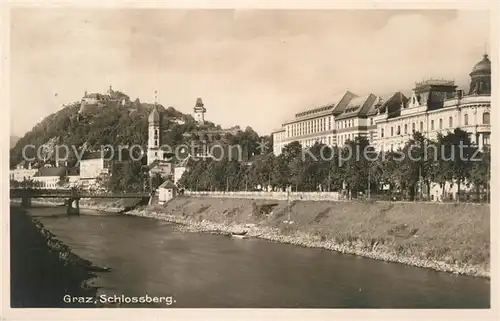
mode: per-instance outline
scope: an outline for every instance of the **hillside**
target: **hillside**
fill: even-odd
[[[10,148],[14,147],[18,141],[19,141],[20,137],[11,135],[10,138]]]
[[[97,149],[101,146],[109,144],[116,147],[122,145],[140,145],[145,149],[147,144],[148,126],[148,117],[155,104],[143,103],[138,99],[131,102],[128,96],[120,92],[115,92],[119,96],[112,102],[105,102],[97,107],[93,107],[90,112],[80,113],[81,107],[81,102],[75,102],[67,105],[57,112],[46,117],[21,138],[17,142],[10,151],[10,163],[11,167],[22,161],[22,154],[23,146],[32,145],[38,147],[46,144],[50,141],[52,145],[65,145],[71,148],[79,149],[85,144],[87,150]],[[197,135],[189,135],[201,130],[222,129],[209,121],[200,127],[191,115],[184,114],[172,107],[165,108],[162,104],[158,106],[162,119],[163,128],[162,137],[162,144],[167,144],[174,147],[182,143],[188,143],[194,139],[198,139]],[[54,162],[54,151],[51,145],[45,156],[45,162]],[[70,150],[69,165],[76,163],[75,155]],[[36,157],[34,149],[28,149],[25,154],[29,157]],[[250,127],[245,132],[250,131],[254,137],[259,137]],[[60,157],[65,156],[65,149],[60,149]],[[115,102],[123,100],[124,105]]]

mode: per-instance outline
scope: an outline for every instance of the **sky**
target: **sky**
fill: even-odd
[[[206,119],[226,127],[237,125],[243,128],[249,125],[261,134],[269,134],[298,111],[329,103],[329,98],[347,89],[359,95],[373,94],[382,95],[396,91],[410,93],[416,81],[432,78],[454,79],[459,86],[468,88],[469,73],[485,52],[489,52],[489,12],[483,11],[429,10],[425,11],[367,10],[203,10],[147,9],[19,8],[11,10],[10,69],[11,135],[21,136],[48,115],[61,109],[63,104],[79,101],[85,92],[104,92],[110,86],[144,102],[152,102],[157,89],[159,103],[166,107],[171,106],[185,113],[192,113],[197,97],[202,97],[207,109]]]

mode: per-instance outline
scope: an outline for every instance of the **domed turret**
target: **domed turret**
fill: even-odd
[[[484,54],[483,59],[476,64],[473,68],[472,72],[470,73],[471,81],[470,85],[469,94],[486,95],[491,95],[491,62],[489,59],[487,54]]]
[[[491,74],[491,62],[489,59],[487,54],[484,54],[483,59],[475,65],[471,73],[472,76],[472,74],[481,73],[485,73]]]

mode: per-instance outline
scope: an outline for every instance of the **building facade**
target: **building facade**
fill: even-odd
[[[278,156],[287,144],[297,140],[306,149],[317,142],[332,146],[343,146],[346,141],[362,136],[366,137],[377,150],[394,150],[403,147],[416,130],[431,139],[437,138],[438,134],[445,134],[459,128],[467,132],[472,142],[481,148],[490,145],[491,63],[487,55],[484,55],[482,60],[476,64],[470,74],[470,85],[468,91],[458,90],[453,81],[431,79],[416,84],[410,97],[398,92],[380,96],[372,94],[360,97],[348,91],[324,106],[299,113],[291,120],[284,123],[281,128],[272,132],[273,140],[273,152]]]
[[[416,130],[430,139],[436,139],[439,134],[445,135],[449,132],[453,132],[456,127],[468,133],[472,143],[481,148],[490,144],[491,125],[490,121],[491,99],[491,63],[486,54],[482,60],[475,65],[470,75],[470,82],[469,91],[458,90],[453,81],[439,80],[433,80],[417,83],[409,100],[396,113],[379,113],[375,118],[378,136],[375,145],[377,149],[386,151],[401,148]]]
[[[31,163],[28,163],[26,168],[25,166],[25,162],[21,162],[21,163],[17,165],[15,169],[11,169],[10,172],[10,180],[18,181],[19,182],[27,180],[31,180],[37,172],[39,170],[31,167]]]
[[[100,152],[92,152],[84,154],[82,158],[79,163],[80,171],[80,184],[82,188],[86,189],[97,186],[97,178],[101,175],[105,174],[109,174],[110,168],[110,152],[103,152],[105,153]]]
[[[335,117],[342,113],[351,101],[356,95],[348,91],[347,92],[335,95],[330,102],[322,106],[305,110],[296,114],[293,119],[284,123],[280,129],[273,132],[273,149],[276,154],[280,154],[284,146],[294,141],[298,141],[304,147],[309,147],[318,142],[329,145],[337,145],[337,129],[335,125]]]

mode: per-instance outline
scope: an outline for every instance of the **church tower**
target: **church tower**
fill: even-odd
[[[204,115],[206,111],[206,109],[201,98],[197,98],[196,103],[194,109],[194,117],[198,124],[203,125],[205,120],[204,119]]]
[[[160,135],[161,129],[160,113],[159,113],[156,101],[155,100],[155,105],[153,109],[148,118],[148,145],[147,164],[149,165],[156,160],[160,160],[162,159],[160,147],[161,145],[161,139]]]

